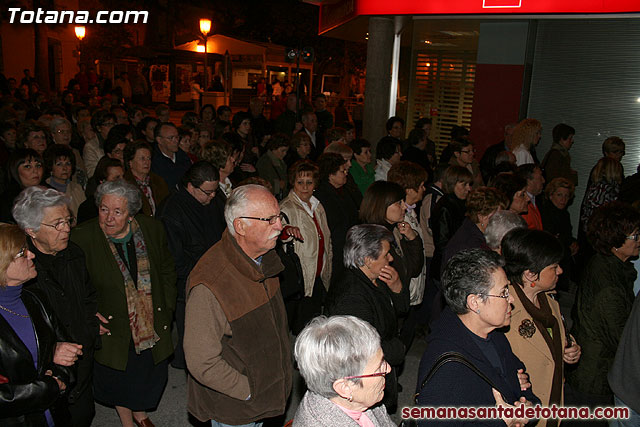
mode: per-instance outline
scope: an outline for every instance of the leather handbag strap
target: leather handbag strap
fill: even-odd
[[[467,367],[492,387],[500,392],[504,400],[504,396],[500,391],[498,387],[481,371],[471,362],[460,353],[456,352],[445,352],[435,362],[433,366],[422,382],[418,391],[414,397],[414,401],[417,405],[419,395],[428,382],[441,367],[450,362],[454,362],[462,364]]]

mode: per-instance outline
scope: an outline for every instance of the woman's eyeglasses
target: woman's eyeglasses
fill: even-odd
[[[363,378],[378,377],[382,377],[386,376],[389,369],[388,368],[388,364],[385,359],[383,359],[380,368],[380,372],[370,374],[351,376],[343,377],[343,379],[356,379]]]
[[[510,294],[510,293],[508,288],[505,288],[501,293],[500,295],[487,294],[485,293],[479,294],[489,297],[493,297],[506,299],[509,298]]]

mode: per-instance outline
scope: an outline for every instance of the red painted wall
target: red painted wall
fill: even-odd
[[[501,141],[504,133],[504,125],[510,122],[518,122],[523,79],[524,65],[481,64],[477,64],[475,79],[473,110],[471,124],[471,137],[477,151],[475,159],[479,160],[487,147]]]

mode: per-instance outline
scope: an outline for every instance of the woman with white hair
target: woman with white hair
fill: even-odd
[[[504,236],[513,229],[518,228],[527,228],[526,221],[521,216],[514,212],[509,210],[503,210],[495,213],[489,220],[486,228],[484,234],[487,246],[494,251],[501,254],[501,243]]]
[[[392,233],[383,225],[365,224],[354,226],[348,231],[344,248],[344,265],[346,269],[343,275],[329,290],[327,306],[329,315],[352,315],[370,323],[380,335],[382,348],[386,359],[392,368],[386,382],[384,403],[391,411],[397,403],[397,389],[396,370],[404,362],[405,346],[398,333],[398,316],[407,312],[409,308],[408,288],[404,287],[396,269],[389,264],[395,259],[390,253],[391,245],[395,245],[395,239]]]
[[[370,324],[356,317],[350,316],[335,316],[331,317],[319,316],[311,321],[297,337],[294,352],[299,368],[308,388],[298,408],[293,423],[293,427],[316,426],[346,427],[351,426],[396,426],[386,412],[384,405],[375,406],[383,397],[385,385],[385,377],[390,371],[390,366],[386,361],[381,346],[379,334]]]
[[[77,344],[65,344],[65,350],[70,358],[83,355],[77,363],[78,372],[75,386],[68,391],[69,408],[74,426],[89,426],[95,413],[92,385],[93,355],[98,337],[97,302],[95,290],[90,280],[82,250],[75,244],[69,241],[71,230],[75,223],[75,219],[69,208],[69,199],[63,194],[55,190],[37,186],[32,186],[22,191],[16,199],[12,212],[15,220],[28,237],[27,248],[35,257],[34,261],[37,277],[35,281],[27,285],[28,289],[47,303],[64,327],[72,342]]]
[[[94,392],[96,400],[115,407],[124,427],[153,426],[145,412],[158,406],[167,380],[169,358],[173,352],[170,328],[176,303],[176,275],[173,258],[168,249],[167,239],[162,223],[139,212],[142,205],[140,192],[137,187],[123,180],[107,181],[98,186],[95,195],[99,216],[75,228],[71,239],[84,250],[87,268],[97,292],[98,307],[102,344],[95,354],[94,375]]]

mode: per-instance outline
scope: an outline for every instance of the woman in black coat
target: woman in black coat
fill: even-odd
[[[389,264],[394,261],[389,249],[395,241],[390,231],[379,225],[366,224],[352,227],[347,234],[344,250],[344,264],[346,269],[339,280],[330,289],[326,304],[329,315],[352,315],[370,323],[380,335],[382,348],[386,359],[392,369],[386,377],[385,394],[383,402],[391,413],[397,404],[397,387],[396,370],[404,361],[405,347],[399,336],[397,318],[409,310],[409,293],[405,292],[397,271]]]
[[[460,166],[450,166],[445,172],[442,177],[442,189],[445,193],[436,204],[433,209],[430,220],[435,249],[431,265],[430,277],[436,280],[440,280],[440,267],[445,248],[449,241],[460,227],[464,220],[466,211],[465,202],[470,191],[473,180],[473,176],[469,170]]]
[[[561,243],[564,249],[564,255],[560,265],[564,272],[560,277],[558,283],[558,287],[565,289],[568,287],[568,279],[577,280],[574,276],[575,268],[574,256],[578,253],[579,247],[577,240],[573,237],[571,220],[567,208],[574,195],[575,187],[567,178],[555,178],[545,187],[545,197],[540,205],[540,213],[544,230],[554,235]]]
[[[518,405],[523,401],[527,405],[539,403],[539,399],[532,393],[531,386],[523,377],[525,366],[513,353],[506,336],[498,329],[510,325],[513,297],[509,294],[507,277],[502,267],[505,261],[494,252],[480,249],[471,249],[460,252],[451,258],[442,276],[442,286],[448,306],[433,326],[431,335],[427,339],[428,345],[420,363],[417,387],[417,403],[422,406],[435,407],[491,407],[499,403],[506,405]],[[423,385],[425,380],[434,367],[440,356],[448,352],[456,352],[461,354],[492,381],[499,393],[494,393],[490,384],[461,363],[450,362],[433,371],[431,378]],[[473,420],[453,419],[448,425],[469,425],[500,426],[509,425],[514,419]],[[432,421],[424,421],[429,426]]]
[[[21,289],[24,283],[36,277],[37,273],[33,262],[34,254],[27,248],[25,235],[17,225],[0,224],[0,265],[2,269],[0,273],[0,362],[0,424],[4,427],[20,426],[37,427],[55,425],[68,425],[70,421],[63,393],[72,382],[71,369],[55,364],[63,362],[54,357],[58,341],[64,341],[63,334],[51,312],[37,296],[29,291]]]
[[[346,235],[349,228],[358,223],[358,212],[360,207],[356,196],[346,184],[350,166],[350,162],[345,160],[339,153],[327,153],[320,156],[318,160],[319,170],[319,183],[317,188],[314,192],[314,196],[318,198],[325,210],[331,238],[333,256],[332,261],[332,278],[337,278],[344,269],[342,261],[343,248],[345,244]]]

